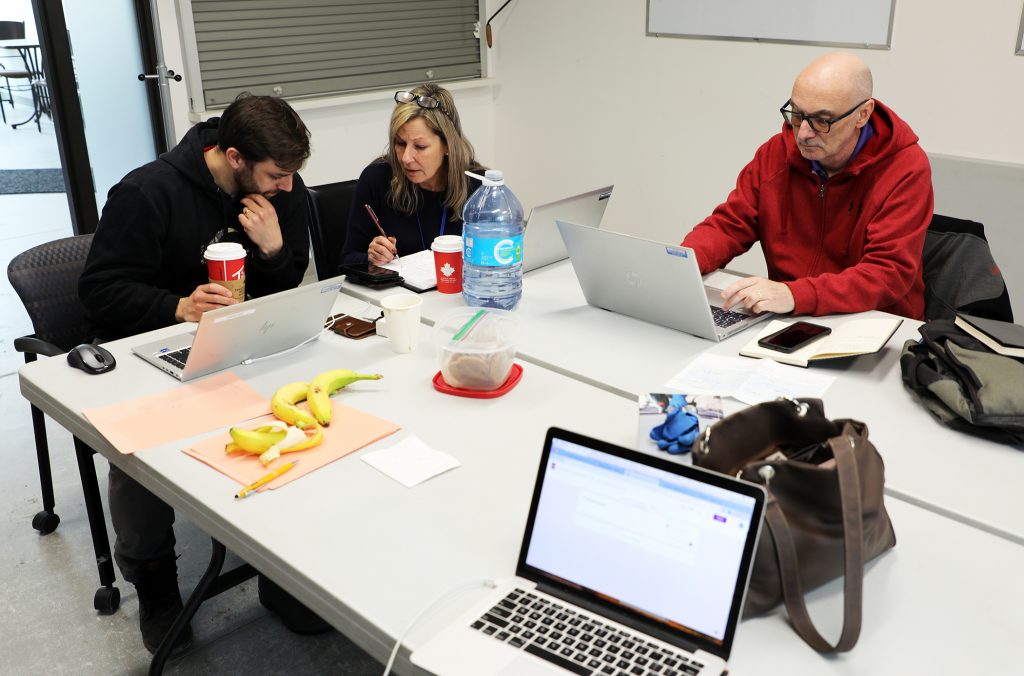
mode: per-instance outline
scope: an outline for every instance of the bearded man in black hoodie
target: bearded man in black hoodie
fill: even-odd
[[[185,321],[197,321],[204,311],[236,303],[227,287],[209,283],[203,253],[209,244],[222,241],[240,242],[246,250],[246,294],[256,297],[298,286],[307,267],[309,247],[307,193],[297,171],[310,155],[309,131],[290,105],[278,98],[242,94],[220,116],[194,126],[174,149],[132,172],[110,190],[78,288],[96,338],[119,338]],[[109,477],[109,504],[116,537],[113,554],[124,578],[136,586],[140,603],[140,626],[145,646],[154,653],[182,607],[175,560],[172,509],[112,464]],[[190,628],[175,648],[182,649],[192,640]]]

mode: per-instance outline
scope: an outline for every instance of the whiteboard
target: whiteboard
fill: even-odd
[[[711,39],[762,41],[886,49],[890,48],[895,0],[858,0],[854,2],[837,2],[831,0],[703,0],[648,0],[647,35]]]

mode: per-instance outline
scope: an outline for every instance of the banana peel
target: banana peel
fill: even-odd
[[[312,429],[308,428],[302,431],[305,438],[292,445],[285,446],[279,445],[274,445],[260,455],[260,460],[263,465],[267,466],[280,457],[281,454],[305,450],[319,445],[323,439],[323,427],[318,424]]]
[[[266,425],[252,430],[235,427],[230,428],[229,433],[232,439],[225,449],[227,453],[242,451],[250,453],[263,453],[273,445],[283,440],[286,436],[286,430],[274,425]]]
[[[323,427],[314,423],[313,427],[302,430],[294,426],[289,426],[282,422],[277,422],[251,430],[236,427],[228,430],[233,440],[224,447],[227,454],[242,451],[260,456],[261,463],[266,466],[279,458],[281,454],[305,450],[319,445],[323,439]]]
[[[329,397],[336,392],[354,382],[360,380],[378,380],[382,378],[382,374],[361,374],[348,369],[335,369],[319,373],[308,386],[307,401],[315,419],[320,425],[329,426],[332,415],[332,409]]]

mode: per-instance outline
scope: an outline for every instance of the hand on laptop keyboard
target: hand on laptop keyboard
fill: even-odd
[[[773,312],[782,314],[792,312],[795,305],[792,293],[787,285],[760,277],[745,277],[735,282],[721,291],[724,310],[737,309],[745,309],[756,313]]]

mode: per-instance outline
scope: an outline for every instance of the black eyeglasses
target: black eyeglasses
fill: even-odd
[[[821,134],[828,134],[834,124],[853,114],[859,107],[871,99],[865,99],[846,112],[834,118],[828,119],[813,115],[807,115],[793,110],[786,107],[792,104],[791,98],[779,109],[787,124],[794,128],[799,129],[803,122],[807,121],[815,132]]]
[[[395,93],[394,100],[398,103],[410,103],[414,102],[420,107],[426,109],[440,109],[446,116],[450,117],[450,113],[445,108],[438,99],[427,95],[417,95],[408,91],[399,91]]]

